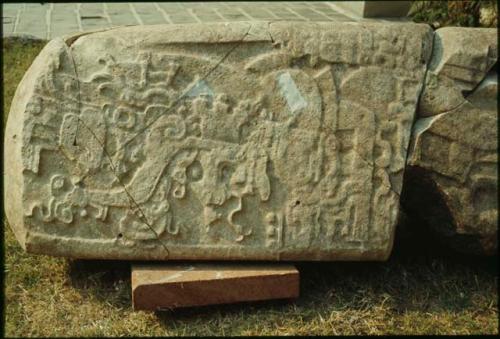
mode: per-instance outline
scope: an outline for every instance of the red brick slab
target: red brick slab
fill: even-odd
[[[154,264],[136,264],[132,266],[132,294],[133,306],[135,310],[158,310],[182,307],[197,306],[274,299],[282,299],[295,298],[299,296],[299,271],[291,264],[266,264],[224,263],[218,264],[198,263],[188,264],[156,263]]]

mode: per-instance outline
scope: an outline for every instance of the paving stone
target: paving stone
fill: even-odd
[[[49,39],[63,36],[87,30],[106,29],[112,26],[131,25],[184,24],[203,22],[225,22],[267,20],[321,21],[334,21],[341,22],[362,20],[351,16],[347,16],[338,11],[327,2],[309,2],[305,3],[291,2],[234,2],[164,3],[123,3],[60,3],[2,4],[5,19],[3,25],[5,36],[29,34],[39,39]],[[22,25],[13,25],[16,17]]]
[[[133,306],[135,310],[149,310],[153,311],[192,306],[199,306],[274,299],[290,299],[299,297],[299,272],[293,265],[259,264],[259,265],[243,263],[233,264],[228,263],[218,264],[178,264],[163,263],[159,264],[136,264],[132,266],[132,294]]]
[[[38,36],[43,39],[47,39],[47,9],[40,7],[34,7],[28,10],[26,9],[22,9],[15,31],[17,33]]]
[[[67,34],[68,31],[77,32],[81,30],[79,19],[79,15],[76,4],[54,4],[53,8],[50,15],[50,36],[61,36]]]
[[[18,11],[22,9],[23,8],[22,4],[2,4],[2,15],[5,19],[5,17],[9,17],[12,18],[17,16]]]
[[[428,25],[389,23],[236,22],[209,24],[143,26],[125,27],[52,40],[37,57],[20,84],[13,101],[5,136],[5,189],[6,213],[18,239],[28,252],[84,258],[132,259],[267,260],[385,260],[391,251],[411,127],[430,52],[432,31]]]
[[[82,3],[80,7],[80,12],[81,16],[103,16],[104,12],[103,3]]]
[[[134,3],[133,5],[142,22],[145,24],[162,24],[169,23],[165,18],[158,5],[154,3]]]
[[[110,3],[105,5],[106,9],[106,13],[108,14],[111,21],[112,26],[117,26],[135,24],[141,24],[141,23],[132,11],[131,4],[125,3]]]

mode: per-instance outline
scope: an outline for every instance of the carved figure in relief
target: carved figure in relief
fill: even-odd
[[[231,98],[224,94],[218,94],[212,102],[201,96],[196,97],[185,109],[197,112],[188,116],[198,116],[201,140],[193,137],[185,139],[185,130],[183,116],[177,115],[161,116],[154,124],[145,141],[145,152],[161,149],[165,150],[160,158],[145,162],[131,181],[131,186],[136,180],[141,183],[143,192],[151,192],[156,184],[146,178],[138,179],[142,168],[150,177],[155,178],[168,170],[168,165],[174,156],[167,150],[197,149],[198,153],[193,160],[200,164],[200,179],[189,184],[193,191],[204,206],[204,229],[207,233],[216,220],[223,220],[233,229],[235,242],[241,242],[253,233],[251,229],[237,223],[234,218],[239,213],[244,213],[243,199],[245,195],[258,195],[263,203],[270,197],[270,183],[267,173],[267,162],[287,162],[288,166],[276,168],[278,177],[286,177],[301,187],[313,183],[318,184],[320,180],[324,145],[324,136],[318,132],[306,132],[302,127],[314,130],[319,127],[322,107],[321,101],[300,99],[300,103],[293,101],[301,92],[318,97],[319,93],[314,80],[301,71],[285,69],[271,74],[262,80],[281,87],[281,97],[266,99],[268,107],[281,107],[281,112],[264,113],[262,97],[254,101],[245,100],[234,105]],[[290,225],[307,223],[311,220],[300,220],[292,216],[292,210],[286,206],[284,219]],[[306,198],[298,216],[308,215],[302,209],[313,208],[313,222],[318,223],[320,210],[309,205]],[[257,127],[243,135],[242,127],[257,119],[263,119]],[[181,199],[186,186],[180,186],[177,190],[173,190],[173,195]],[[235,206],[228,210],[223,206],[231,199],[236,199]],[[133,195],[138,203],[144,203],[148,197],[143,198]],[[291,200],[294,204],[299,193],[291,192]],[[296,153],[315,148],[314,143],[318,144],[316,152]],[[159,133],[163,130],[167,137],[162,139]],[[293,237],[296,242],[303,236],[297,235]],[[270,88],[269,93],[280,93]],[[158,140],[165,140],[165,144],[159,143]],[[243,137],[244,143],[239,145]],[[173,126],[168,130],[167,125]],[[170,176],[175,177],[172,171]],[[184,144],[177,141],[183,140]]]
[[[83,189],[66,178],[55,177],[51,183],[54,196],[47,206],[38,206],[44,221],[57,219],[70,224],[76,215],[87,216],[87,206],[97,209],[94,217],[105,220],[109,208],[126,209],[119,221],[119,237],[124,244],[133,245],[135,241],[151,241],[159,237],[177,237],[183,228],[176,220],[172,206],[173,199],[186,199],[188,190],[202,205],[201,225],[192,225],[208,236],[215,224],[223,224],[230,231],[230,243],[241,244],[256,233],[253,225],[247,225],[240,221],[239,216],[250,212],[244,202],[246,197],[255,196],[264,206],[273,196],[270,168],[275,176],[293,184],[283,187],[286,197],[281,206],[276,206],[262,216],[267,246],[283,246],[291,243],[309,247],[315,242],[324,242],[323,237],[359,240],[363,232],[356,224],[363,216],[354,201],[370,203],[371,186],[365,186],[369,193],[359,191],[363,183],[353,181],[351,172],[358,171],[371,176],[374,162],[369,143],[374,139],[373,113],[349,100],[339,103],[332,69],[317,57],[321,51],[315,50],[310,60],[309,71],[292,68],[293,63],[301,62],[288,53],[274,52],[256,57],[245,66],[246,71],[260,79],[262,88],[243,99],[232,97],[207,80],[195,75],[188,84],[175,80],[183,72],[178,61],[192,57],[141,52],[131,62],[118,62],[109,54],[98,60],[104,68],[79,84],[89,93],[80,113],[68,113],[64,116],[59,133],[59,147],[68,160],[76,164],[75,177],[80,178],[107,169],[117,178],[112,188],[90,187]],[[390,185],[386,170],[390,159],[379,157],[375,161],[383,185]],[[395,126],[387,125],[378,130],[379,147],[390,151],[390,144],[380,136],[387,131],[392,131]],[[94,95],[105,103],[99,108],[89,104]],[[69,189],[65,194],[58,194],[60,185]],[[377,200],[388,193],[382,190],[377,192]],[[139,140],[133,149],[130,142],[135,138]],[[109,158],[104,153],[112,147]],[[354,197],[367,196],[363,201]]]

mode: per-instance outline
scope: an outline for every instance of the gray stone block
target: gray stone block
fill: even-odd
[[[433,32],[427,25],[387,23],[237,22],[210,24],[171,25],[125,27],[52,40],[37,57],[15,93],[5,135],[5,191],[6,214],[18,240],[28,252],[82,258],[163,260],[167,259],[346,260],[385,260],[391,251],[411,127],[430,52]]]

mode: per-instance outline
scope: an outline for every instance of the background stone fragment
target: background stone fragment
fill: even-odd
[[[418,119],[414,127],[408,160],[409,167],[405,175],[405,192],[402,198],[405,209],[425,220],[430,226],[446,239],[449,244],[459,251],[478,254],[493,254],[497,252],[498,214],[498,147],[497,74],[493,73],[485,79],[463,104],[448,112],[431,117]]]
[[[425,81],[425,86],[419,102],[418,116],[422,117],[434,115],[450,111],[463,104],[467,97],[485,77],[498,60],[497,28],[475,28],[445,27],[435,31],[432,55]]]

